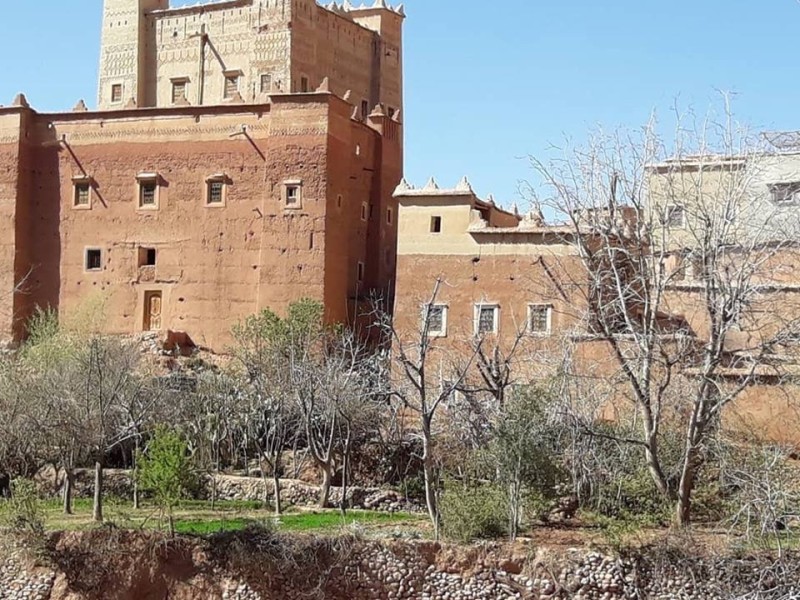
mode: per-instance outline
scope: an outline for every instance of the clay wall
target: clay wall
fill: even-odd
[[[352,106],[327,94],[282,97],[271,105],[158,109],[113,112],[36,115],[31,110],[32,132],[26,161],[18,143],[4,144],[1,156],[13,177],[0,183],[1,206],[24,233],[23,240],[38,240],[37,244],[15,246],[13,237],[5,237],[3,264],[9,264],[15,255],[33,267],[27,312],[35,306],[51,306],[68,315],[97,298],[103,298],[106,332],[131,333],[146,329],[145,296],[161,292],[161,329],[185,330],[196,343],[222,351],[229,342],[231,325],[264,307],[283,312],[289,303],[305,296],[325,302],[329,320],[348,321],[347,300],[357,292],[358,261],[370,266],[381,254],[368,246],[367,223],[360,220],[361,206],[370,204],[379,176],[382,137],[376,130],[349,118]],[[140,207],[140,179],[157,175],[156,207]],[[224,203],[208,205],[208,179],[224,175]],[[91,180],[90,206],[75,206],[76,183]],[[19,114],[0,120],[0,131],[19,132]],[[286,201],[286,185],[300,186],[300,203],[290,206]],[[101,268],[89,269],[88,250],[100,250]],[[155,266],[144,263],[147,249],[155,250]],[[17,174],[36,188],[21,189]],[[29,206],[30,219],[18,216]],[[28,201],[17,202],[19,188]]]
[[[22,109],[0,109],[0,226],[3,230],[0,234],[0,307],[0,341],[5,342],[12,338],[15,297],[14,290],[17,283],[15,268],[17,249],[17,209],[19,190],[21,150],[21,139],[24,135]]]

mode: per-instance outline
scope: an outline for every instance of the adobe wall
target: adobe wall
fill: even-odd
[[[306,296],[325,302],[329,320],[348,320],[347,299],[357,293],[357,262],[377,260],[380,251],[367,247],[367,223],[360,220],[361,205],[371,201],[379,174],[381,135],[369,127],[349,119],[352,106],[327,94],[284,97],[270,105],[37,115],[32,129],[29,170],[20,169],[20,144],[5,144],[2,160],[11,165],[2,195],[10,223],[15,216],[26,240],[38,240],[38,244],[18,245],[17,254],[29,247],[33,267],[28,312],[36,305],[56,307],[66,316],[96,297],[104,298],[106,332],[131,333],[144,329],[144,293],[162,292],[162,329],[186,331],[196,343],[224,352],[232,324],[266,307],[282,313],[290,302]],[[159,174],[158,210],[139,208],[137,174]],[[206,179],[219,173],[227,177],[224,206],[206,205]],[[74,179],[85,175],[93,180],[91,209],[74,207]],[[302,205],[294,210],[284,204],[284,183],[293,180],[302,184]],[[37,187],[15,206],[18,172]],[[86,250],[100,249],[103,267],[97,271],[86,269]],[[140,248],[156,249],[156,267],[140,266]],[[4,265],[15,256],[13,237],[4,236]],[[19,118],[1,122],[12,133],[17,130]],[[30,207],[31,221],[19,218],[19,210]],[[347,199],[339,209],[337,198]]]
[[[0,229],[0,293],[0,341],[6,342],[13,337],[14,291],[17,281],[15,270],[17,231],[17,204],[21,166],[21,139],[23,135],[23,109],[0,109]]]

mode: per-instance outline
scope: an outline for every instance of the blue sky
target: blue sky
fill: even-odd
[[[665,119],[675,102],[702,112],[718,98],[716,90],[734,91],[736,117],[760,129],[800,129],[800,47],[797,30],[800,20],[800,4],[795,0],[672,0],[664,3],[651,0],[505,0],[501,2],[470,0],[406,0],[405,60],[406,80],[406,171],[409,180],[420,185],[433,173],[442,185],[451,185],[467,173],[480,194],[492,193],[504,204],[517,200],[518,182],[532,176],[524,157],[531,153],[541,156],[568,137],[580,141],[594,126],[639,126],[655,108]],[[0,103],[9,103],[17,91],[23,91],[38,110],[69,110],[80,97],[94,105],[102,0],[27,0],[3,3],[4,18],[0,22]]]

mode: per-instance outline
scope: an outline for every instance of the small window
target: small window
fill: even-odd
[[[172,104],[177,104],[185,102],[187,99],[186,89],[187,89],[187,80],[174,80],[172,83]]]
[[[396,109],[392,107],[388,107],[388,117],[391,118],[396,114]]]
[[[341,209],[342,207],[343,202],[343,198],[341,194],[337,195],[337,208]]]
[[[370,112],[369,105],[369,101],[367,100],[363,100],[361,104],[361,112],[362,118],[366,119],[368,116]]]
[[[240,77],[239,74],[231,74],[225,76],[224,93],[224,99],[230,99],[234,97],[238,92],[239,88],[239,81]]]
[[[157,252],[155,248],[139,248],[138,265],[140,267],[154,267],[156,264],[157,256]]]
[[[361,212],[361,220],[363,221],[367,221],[368,219],[368,213],[369,209],[368,205],[366,202],[362,203]]]
[[[91,204],[91,184],[87,181],[82,181],[74,183],[74,195],[73,206],[79,208],[88,208]]]
[[[432,216],[430,223],[430,232],[435,234],[441,233],[442,229],[442,216]]]
[[[294,206],[299,204],[300,194],[300,190],[299,186],[294,185],[290,185],[286,187],[286,204],[289,206]]]
[[[102,251],[99,249],[87,249],[85,255],[85,271],[98,271],[102,270]]]
[[[772,202],[778,205],[795,205],[800,204],[800,182],[792,182],[790,183],[783,183],[773,184],[769,186]]]
[[[272,74],[260,74],[260,93],[270,93],[272,89]]]
[[[686,218],[684,205],[668,205],[666,208],[665,221],[668,228],[673,229],[680,229],[685,227],[685,218]]]
[[[301,77],[301,81],[300,88],[301,93],[305,93],[309,92],[309,79],[306,77]]]
[[[357,270],[358,282],[360,283],[364,281],[365,270],[365,266],[363,262],[359,262],[358,265]]]
[[[475,333],[478,335],[497,333],[497,321],[498,307],[490,305],[476,305]]]
[[[386,221],[388,225],[392,225],[393,223],[393,210],[390,206],[389,208],[388,206],[386,216]]]
[[[533,334],[546,335],[551,332],[552,307],[549,305],[533,304],[528,307],[528,331]]]
[[[439,337],[446,335],[447,323],[447,306],[440,304],[435,304],[431,305],[427,305],[423,307],[422,322],[424,328],[427,320],[427,332],[428,336]]]
[[[225,181],[221,179],[212,179],[207,182],[207,188],[206,203],[209,205],[220,205],[224,204]]]
[[[139,182],[139,208],[155,208],[157,205],[157,190],[158,186],[156,180],[152,179],[153,180],[143,180]]]
[[[111,88],[111,103],[121,103],[123,95],[123,88],[122,84],[113,84]]]

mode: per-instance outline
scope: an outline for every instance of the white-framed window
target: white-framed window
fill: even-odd
[[[535,335],[547,335],[551,334],[552,328],[552,317],[553,309],[551,305],[547,304],[528,304],[528,332]]]
[[[159,208],[159,187],[160,178],[157,173],[140,173],[137,177],[137,208],[145,210],[154,210]]]
[[[670,229],[683,229],[686,225],[686,215],[685,206],[678,204],[671,204],[666,206],[665,213],[665,224]]]
[[[284,182],[282,198],[285,209],[293,209],[295,210],[302,209],[303,197],[303,185],[301,180],[288,180]]]
[[[239,91],[239,87],[242,73],[239,71],[226,71],[224,74],[224,80],[223,99],[233,99]]]
[[[260,84],[260,92],[263,94],[267,94],[272,91],[272,87],[273,77],[271,73],[262,73],[259,80]]]
[[[499,320],[499,306],[495,304],[480,303],[475,305],[474,330],[476,335],[496,334],[498,332]]]
[[[102,250],[98,248],[86,248],[84,258],[84,267],[86,272],[96,272],[102,270]]]
[[[111,87],[111,103],[115,104],[122,103],[123,99],[123,84],[119,83],[114,83]]]
[[[93,182],[91,178],[83,176],[73,178],[73,208],[78,209],[91,209],[92,205],[92,194]]]
[[[185,77],[175,78],[171,80],[172,87],[171,98],[172,105],[183,104],[188,100],[187,89],[189,79]]]
[[[227,193],[227,186],[229,182],[229,178],[224,174],[219,173],[210,176],[206,179],[205,206],[216,207],[220,207],[225,205]]]
[[[777,205],[796,205],[800,204],[800,182],[786,182],[784,183],[778,183],[770,184],[769,187],[772,202]]]
[[[448,308],[447,304],[436,303],[432,304],[426,304],[422,306],[421,313],[421,324],[424,328],[427,320],[427,334],[431,337],[443,337],[447,335],[447,326]]]

